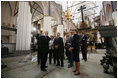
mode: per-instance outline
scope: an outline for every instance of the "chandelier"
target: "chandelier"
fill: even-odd
[[[72,15],[72,14],[68,8],[64,13],[63,11],[63,18],[65,21],[69,20],[73,18]]]

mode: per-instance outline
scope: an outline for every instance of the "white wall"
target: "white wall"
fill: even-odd
[[[16,16],[13,15],[14,11],[13,11],[15,7],[14,8],[15,4],[14,6],[15,2],[14,1],[10,2],[10,3],[12,7],[12,16],[10,13],[10,8],[8,4],[8,2],[5,2],[5,1],[1,3],[1,25],[3,26],[12,27],[13,24],[16,25],[17,18],[17,14]],[[10,31],[1,29],[1,39],[6,43],[16,43],[16,33],[14,31]],[[6,38],[6,36],[8,37],[10,38]],[[10,26],[7,25],[10,24]]]
[[[117,11],[116,11],[112,13],[112,17],[114,21],[114,25],[117,26]]]
[[[17,18],[17,14],[16,16],[13,15],[14,11],[13,13],[14,10],[14,7],[12,7],[12,15],[10,15],[10,9],[8,3],[9,2],[5,2],[1,4],[1,24],[3,25],[4,22],[7,26],[9,23],[12,27],[13,24],[16,25]],[[12,1],[12,6],[15,6],[13,3]],[[14,3],[15,3],[15,2],[14,1]]]

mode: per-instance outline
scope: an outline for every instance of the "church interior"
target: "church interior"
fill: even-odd
[[[1,1],[1,77],[4,78],[117,78],[117,1]],[[78,29],[78,34],[82,33],[82,32],[86,34],[88,38],[87,41],[87,62],[86,62],[82,60],[82,54],[80,49],[80,69],[81,74],[76,76],[73,73],[74,65],[72,68],[68,68],[68,62],[66,58],[65,51],[64,49],[64,67],[58,67],[54,65],[56,64],[49,64],[48,58],[46,63],[48,67],[46,72],[42,72],[40,69],[40,65],[41,64],[37,65],[37,48],[36,37],[37,33],[42,32],[48,31],[48,35],[51,36],[51,35],[56,36],[59,31],[60,33],[60,37],[62,37],[64,42],[66,41],[66,33],[76,29],[77,31]]]

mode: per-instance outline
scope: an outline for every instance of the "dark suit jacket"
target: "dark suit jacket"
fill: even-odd
[[[47,36],[40,36],[38,39],[38,44],[39,48],[38,49],[41,54],[47,54],[49,50],[49,44],[50,38]]]
[[[68,41],[65,42],[65,48],[67,49],[71,47],[71,45],[66,44],[69,43],[71,44],[72,42],[72,36],[70,36],[68,40]]]
[[[74,48],[73,52],[79,52],[80,46],[80,39],[79,35],[75,34],[72,39],[72,46],[70,46]]]
[[[87,36],[85,34],[81,39],[81,41],[80,41],[82,45],[85,45],[86,47],[87,43]]]
[[[55,45],[53,46],[58,45],[58,49],[55,48],[57,51],[59,55],[59,57],[64,57],[64,46],[63,39],[61,37],[57,38],[57,36],[54,40],[53,45]]]

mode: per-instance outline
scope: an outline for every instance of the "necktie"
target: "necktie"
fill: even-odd
[[[47,39],[47,36],[44,37]]]

